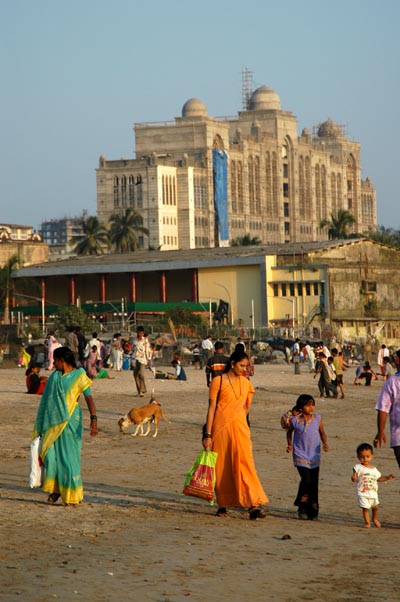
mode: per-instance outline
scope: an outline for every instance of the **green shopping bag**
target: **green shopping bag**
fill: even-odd
[[[191,469],[189,471],[186,476],[183,492],[183,494],[196,497],[207,500],[212,506],[214,502],[214,490],[216,477],[215,468],[218,454],[215,452],[202,450]]]

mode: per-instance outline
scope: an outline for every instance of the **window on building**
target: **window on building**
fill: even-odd
[[[129,205],[130,207],[134,207],[135,203],[135,184],[134,177],[135,176],[131,175],[128,180],[128,185]]]
[[[318,296],[319,294],[319,290],[318,283],[313,283],[313,292],[314,296]]]
[[[137,207],[139,208],[143,208],[143,189],[142,176],[138,174],[136,183],[137,189]]]
[[[376,293],[377,291],[377,283],[374,281],[369,281],[363,280],[361,284],[362,292],[365,293]]]
[[[311,287],[310,283],[306,282],[308,283],[305,283],[305,288],[306,296],[310,296],[311,294]]]
[[[119,180],[117,176],[115,177],[114,178],[114,208],[118,208],[119,206]]]
[[[286,283],[282,283],[281,286],[282,295],[283,297],[287,296],[287,287]]]
[[[289,204],[290,203],[286,202],[284,204],[284,217],[289,217]]]
[[[288,222],[284,222],[284,231],[285,235],[290,235],[290,223]]]
[[[295,285],[294,283],[290,283],[289,285],[290,291],[290,296],[294,297],[295,295]]]
[[[288,165],[289,164],[285,163],[283,165],[283,178],[287,179],[288,177]]]
[[[297,294],[298,296],[302,296],[303,294],[303,287],[302,283],[297,283]]]
[[[273,292],[275,297],[278,296],[279,296],[279,285],[277,284],[273,284]]]
[[[289,196],[289,184],[285,182],[283,184],[283,196],[284,198],[288,198]]]

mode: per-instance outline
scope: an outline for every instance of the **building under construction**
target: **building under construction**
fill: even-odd
[[[132,208],[142,216],[144,225],[149,231],[149,236],[140,236],[141,247],[167,250],[227,246],[234,240],[247,235],[264,243],[306,242],[328,239],[328,228],[320,229],[321,220],[330,220],[340,209],[349,211],[356,221],[351,230],[355,235],[376,227],[376,193],[369,178],[361,179],[360,144],[348,139],[343,127],[328,119],[310,131],[304,128],[299,136],[297,119],[291,112],[281,109],[279,94],[265,85],[251,92],[248,72],[243,78],[243,109],[237,116],[220,118],[208,116],[205,104],[197,98],[191,98],[183,106],[181,115],[171,122],[134,124],[136,158],[113,160],[100,157],[97,173],[97,210],[99,219],[106,223],[111,214]]]

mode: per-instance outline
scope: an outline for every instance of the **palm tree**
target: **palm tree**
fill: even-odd
[[[140,233],[149,236],[149,230],[143,226],[143,219],[141,215],[130,208],[127,208],[124,214],[113,214],[110,218],[110,238],[111,242],[114,246],[116,252],[121,253],[128,253],[136,250],[139,246],[138,235]]]
[[[4,319],[3,317],[4,324],[10,324],[10,314],[9,307],[11,284],[11,272],[19,266],[19,259],[16,254],[8,259],[7,263],[0,269],[0,280],[1,300],[4,304]]]
[[[331,212],[331,219],[329,220],[325,219],[321,221],[319,227],[322,229],[328,226],[328,234],[329,240],[340,239],[345,239],[349,236],[348,232],[348,228],[354,224],[356,220],[352,214],[348,211],[343,209],[339,209],[336,216]]]
[[[104,253],[104,248],[108,249],[110,245],[109,234],[105,226],[100,223],[97,217],[93,216],[89,216],[87,219],[82,218],[81,223],[83,231],[82,235],[78,237],[74,237],[71,242],[75,242],[77,243],[73,251],[78,255],[99,255]]]
[[[261,240],[257,237],[251,237],[249,233],[248,233],[241,237],[237,237],[236,239],[232,240],[232,246],[246,246],[259,245],[261,244]]]

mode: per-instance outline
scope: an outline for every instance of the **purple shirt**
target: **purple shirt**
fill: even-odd
[[[391,447],[400,446],[400,374],[396,374],[384,383],[381,390],[376,403],[375,409],[389,414],[390,424],[390,432],[391,438],[390,445]]]
[[[307,422],[301,414],[291,418],[290,423],[294,429],[293,438],[293,460],[295,466],[303,467],[312,469],[318,467],[320,463],[321,450],[320,445],[320,435],[319,430],[321,419],[320,415],[314,414]]]

